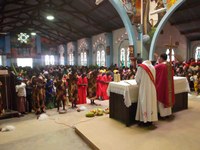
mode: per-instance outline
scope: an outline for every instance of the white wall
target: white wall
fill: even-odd
[[[179,43],[178,47],[174,50],[176,56],[182,61],[187,59],[187,40],[185,36],[181,34],[180,33],[178,29],[174,26],[171,26],[170,23],[167,23],[163,29],[163,34],[160,34],[158,38],[158,40],[156,44],[155,52],[159,55],[162,53],[164,53],[166,51],[167,47],[164,45],[169,44],[170,44],[170,35],[172,38],[172,43],[174,46],[175,42],[179,42]]]

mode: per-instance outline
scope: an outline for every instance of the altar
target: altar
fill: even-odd
[[[124,81],[116,82],[110,82],[108,88],[107,87],[107,92],[110,97],[109,103],[110,111],[110,118],[112,118],[120,121],[126,124],[126,126],[130,126],[131,124],[135,122],[135,117],[137,105],[138,93],[139,88],[135,80],[122,80]],[[175,104],[173,108],[172,109],[173,112],[175,112],[189,108],[188,107],[188,93],[190,90],[187,78],[183,77],[176,77],[175,75],[174,80],[175,100]]]

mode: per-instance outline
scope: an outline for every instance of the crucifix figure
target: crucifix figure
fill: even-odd
[[[169,47],[169,53],[170,63],[172,63],[172,50],[173,48],[177,48],[177,46],[172,44],[172,37],[170,35],[170,43],[165,45],[168,49]]]

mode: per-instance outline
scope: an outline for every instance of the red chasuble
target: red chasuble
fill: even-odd
[[[172,67],[170,63],[164,64],[162,63],[155,66],[156,74],[156,84],[157,98],[159,102],[163,103],[165,108],[170,107],[172,107],[174,104],[175,95],[174,94],[174,85],[173,74]]]

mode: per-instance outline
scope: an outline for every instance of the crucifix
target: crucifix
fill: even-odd
[[[172,63],[172,50],[173,48],[177,48],[177,46],[172,44],[172,37],[170,35],[170,43],[165,45],[168,49],[169,47],[169,53],[170,63]]]

